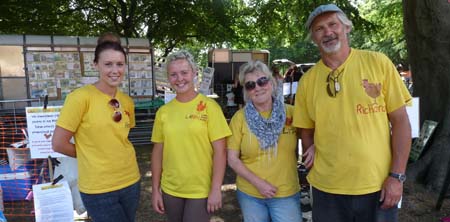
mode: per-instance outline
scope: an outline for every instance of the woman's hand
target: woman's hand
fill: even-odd
[[[266,181],[261,179],[255,184],[255,185],[258,190],[260,194],[266,198],[272,198],[276,195],[277,189],[277,188]]]
[[[164,214],[165,212],[162,196],[162,194],[160,190],[153,190],[152,195],[152,206],[155,211],[160,214]]]
[[[207,209],[208,213],[212,213],[218,210],[222,207],[222,195],[221,190],[217,189],[211,189],[211,190],[208,196],[207,203]]]

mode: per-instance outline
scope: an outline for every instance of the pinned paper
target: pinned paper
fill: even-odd
[[[69,186],[67,181],[61,181],[53,186],[52,183],[47,183],[43,184],[33,185],[34,204],[35,210],[35,216],[36,222],[53,222],[70,221],[74,221],[73,211],[73,207],[72,198]]]

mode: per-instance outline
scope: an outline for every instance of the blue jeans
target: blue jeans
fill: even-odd
[[[237,189],[237,198],[241,208],[242,213],[244,218],[244,222],[302,222],[302,214],[300,206],[300,193],[298,192],[291,196],[279,198],[272,198],[268,199],[258,198],[248,195],[244,193]]]
[[[83,203],[88,212],[89,216],[93,219],[93,222],[134,222],[136,213],[138,207],[140,194],[140,180],[138,182],[132,185],[119,190],[114,191],[105,193],[95,194],[88,194],[80,192]]]

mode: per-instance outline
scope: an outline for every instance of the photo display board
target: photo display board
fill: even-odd
[[[31,98],[38,98],[47,95],[52,99],[63,99],[71,92],[75,89],[85,85],[94,83],[99,79],[99,74],[94,65],[94,51],[80,52],[62,52],[40,51],[28,51],[25,53],[27,68],[27,73],[29,77],[29,89]],[[123,81],[120,87],[122,92],[133,97],[149,97],[153,95],[151,53],[128,53],[127,66]]]
[[[129,53],[128,56],[129,78],[130,86],[130,96],[150,96],[153,94],[152,79],[152,65],[151,58],[150,54],[140,53]]]
[[[81,81],[81,75],[80,58],[78,52],[28,52],[26,55],[28,74],[30,83],[29,85],[31,98],[37,98],[46,95],[50,97],[58,97],[58,93],[57,88],[61,88],[61,91],[71,91],[83,85]]]

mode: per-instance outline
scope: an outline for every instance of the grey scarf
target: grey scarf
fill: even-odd
[[[271,116],[267,120],[259,114],[252,102],[249,101],[244,108],[246,121],[251,131],[257,138],[262,149],[265,150],[276,145],[280,134],[284,126],[286,118],[286,114],[284,105],[280,96],[277,98],[273,98],[273,104]]]

